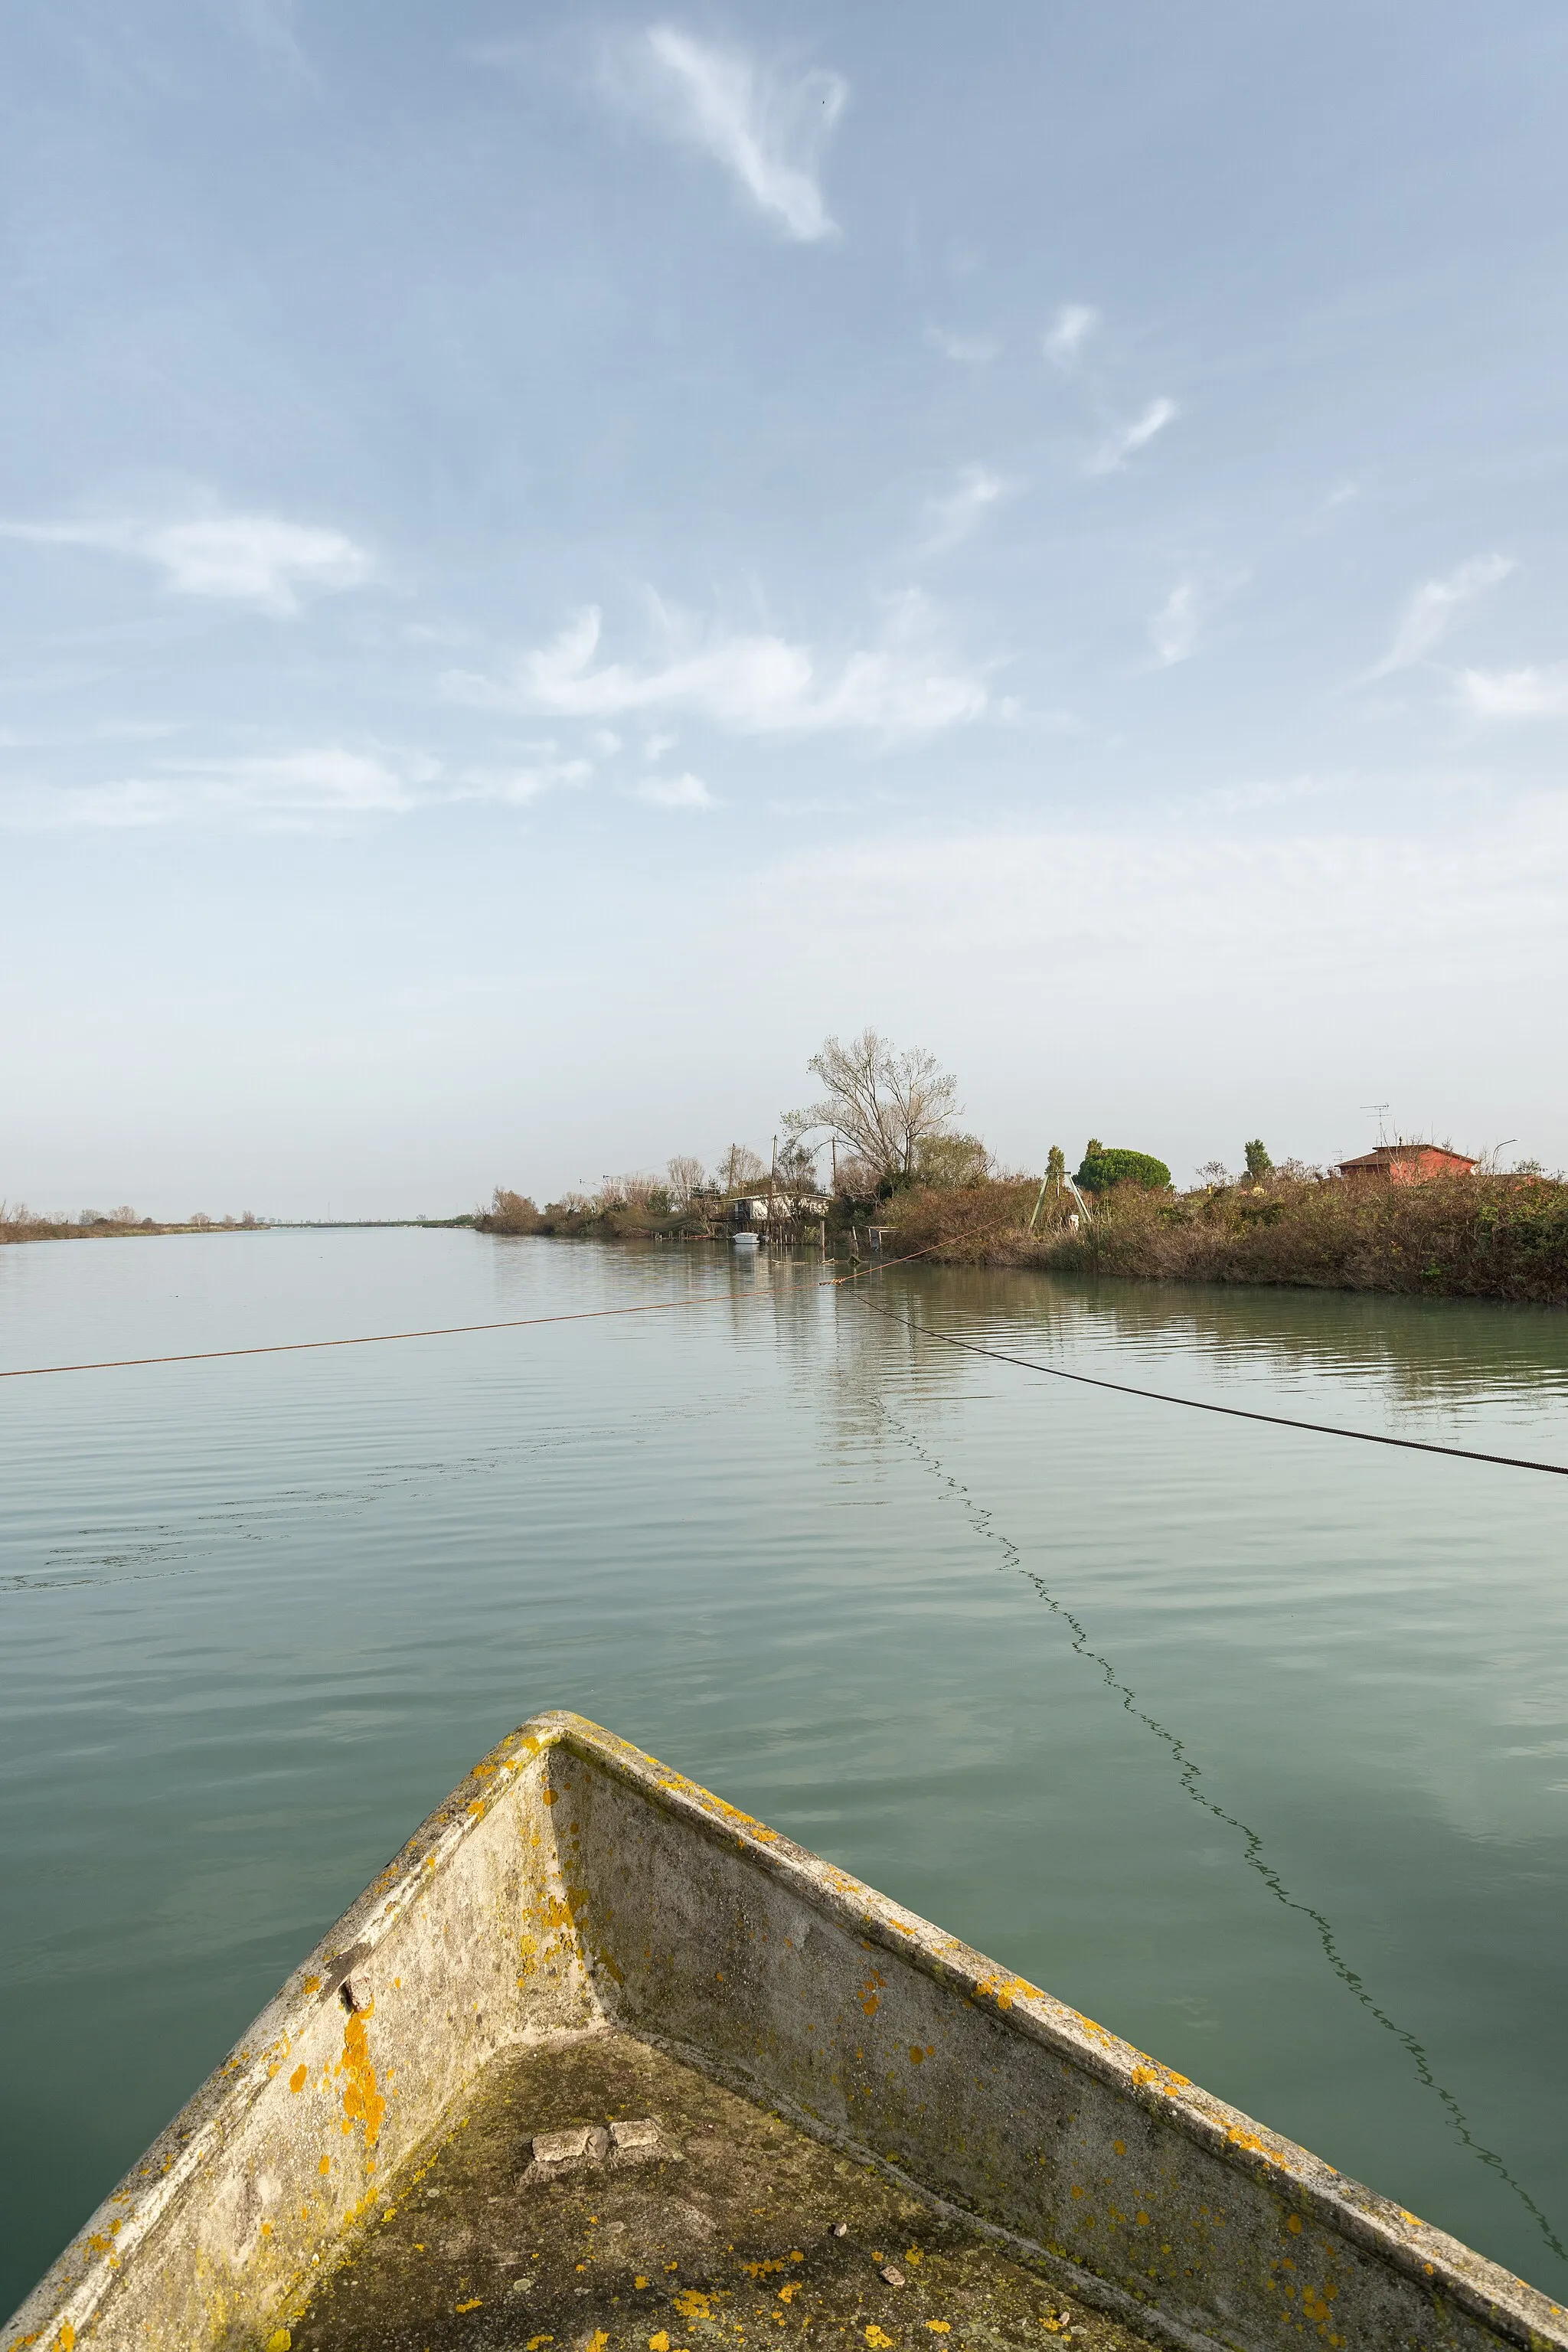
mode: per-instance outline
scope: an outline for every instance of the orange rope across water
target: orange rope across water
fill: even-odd
[[[427,1338],[519,1328],[704,1307],[737,1297],[732,1290],[717,1290],[701,1297],[648,1302],[636,1306],[528,1318],[333,1339],[21,1368],[0,1371],[0,1380],[209,1360],[373,1345]],[[785,1289],[840,1286],[861,1278],[862,1273],[879,1272],[928,1255],[931,1246],[867,1268],[815,1282],[782,1286]],[[780,1296],[771,1288],[749,1294],[756,1297]]]
[[[1225,1416],[1405,1450],[1568,1477],[1568,1465],[1495,1454],[1330,1424],[1150,1389],[1026,1359],[963,1339],[875,1306],[870,1309],[914,1334],[962,1350],[1072,1382]],[[737,1298],[736,1292],[725,1288],[700,1297],[647,1302],[637,1306],[342,1338],[0,1370],[2,1380],[366,1346],[422,1339],[531,1328],[699,1307]],[[810,1283],[782,1285],[782,1291],[845,1286],[927,1255],[940,1244],[932,1244],[919,1251]],[[771,1287],[748,1294],[756,1298],[783,1295]]]

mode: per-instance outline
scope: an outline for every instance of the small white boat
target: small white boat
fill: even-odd
[[[1005,2352],[1068,2334],[1076,2347],[1352,2352],[1566,2352],[1568,2313],[1538,2291],[1205,2092],[1031,1984],[574,1714],[541,1715],[496,1747],[383,1871],[75,2240],[3,2332],[0,2346],[58,2352],[734,2352],[763,2338],[883,2352]]]
[[[753,1231],[740,1228],[733,1234],[733,1244],[737,1249],[753,1251],[759,1247],[759,1235]]]

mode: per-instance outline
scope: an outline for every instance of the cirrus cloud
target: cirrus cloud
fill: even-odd
[[[989,334],[965,335],[951,331],[933,323],[925,328],[925,341],[951,360],[961,364],[983,366],[995,360],[1002,347],[998,338]]]
[[[1469,715],[1483,719],[1510,721],[1568,716],[1568,665],[1558,664],[1548,667],[1526,667],[1500,672],[1470,668],[1460,672],[1458,683],[1461,702]]]
[[[1068,303],[1059,308],[1050,328],[1042,339],[1042,351],[1051,363],[1065,373],[1076,366],[1085,346],[1100,323],[1100,313],[1095,307],[1080,303]]]
[[[634,796],[650,805],[668,810],[710,810],[719,804],[704,782],[694,774],[687,772],[674,778],[648,777],[634,787]]]
[[[1424,582],[1412,593],[1402,612],[1387,651],[1363,677],[1363,683],[1371,683],[1418,665],[1442,640],[1464,609],[1494,588],[1516,568],[1512,559],[1494,553],[1470,559],[1447,574]]]
[[[1152,400],[1138,417],[1110,434],[1088,458],[1085,470],[1091,476],[1104,476],[1123,470],[1131,457],[1151,443],[1180,414],[1177,403],[1163,395]]]
[[[981,464],[967,464],[961,468],[951,490],[928,501],[926,509],[927,532],[921,550],[928,556],[947,551],[970,536],[992,509],[1012,493],[1014,485]]]
[[[521,654],[499,676],[450,671],[441,682],[449,698],[470,705],[604,721],[636,713],[689,714],[738,735],[760,736],[858,730],[893,736],[928,734],[981,718],[990,706],[986,675],[943,650],[927,601],[912,592],[896,602],[879,643],[826,663],[809,647],[770,633],[703,635],[678,617],[662,613],[663,656],[645,665],[597,659],[604,627],[599,608],[587,608],[547,644]]]
[[[259,512],[213,509],[184,520],[118,518],[0,523],[0,538],[38,545],[96,551],[143,562],[159,570],[170,592],[191,597],[252,604],[279,616],[292,615],[309,593],[339,592],[364,584],[374,568],[369,552],[341,530]]]
[[[1150,641],[1158,667],[1173,667],[1189,658],[1197,649],[1203,615],[1199,587],[1194,580],[1185,577],[1177,583],[1149,624]]]
[[[820,68],[796,73],[762,64],[739,50],[703,41],[674,25],[650,26],[638,40],[620,44],[608,54],[607,87],[654,129],[676,142],[696,147],[724,167],[754,205],[797,242],[818,242],[838,234],[818,183],[818,160],[847,100],[847,86],[840,76]]]
[[[485,766],[451,768],[415,748],[359,747],[327,742],[268,752],[149,761],[135,771],[84,784],[0,783],[0,824],[12,831],[118,831],[219,826],[247,832],[341,832],[353,823],[467,803],[526,808],[550,792],[585,785],[595,772],[591,761],[562,755],[552,741],[522,747],[522,757]]]
[[[322,743],[285,752],[160,762],[140,772],[83,786],[12,790],[0,802],[7,824],[29,829],[144,830],[181,824],[239,823],[253,829],[298,830],[415,808],[437,770],[429,761]]]

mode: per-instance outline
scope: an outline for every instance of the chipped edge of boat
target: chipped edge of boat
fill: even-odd
[[[519,1770],[558,1746],[607,1772],[710,1839],[730,1844],[805,1901],[1184,2132],[1209,2155],[1286,2194],[1303,2216],[1332,2228],[1526,2352],[1568,2352],[1568,2309],[1483,2256],[1230,2105],[1024,1979],[587,1718],[565,1709],[538,1714],[495,1745],[427,1818],[290,1976],[244,2036],[84,2225],[0,2332],[0,2352],[75,2352],[125,2261],[143,2243],[191,2179],[222,2147],[303,2028],[382,1940],[492,1807],[496,1772]]]

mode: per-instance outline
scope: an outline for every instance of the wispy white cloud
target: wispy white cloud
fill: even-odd
[[[922,550],[927,555],[947,551],[970,535],[993,508],[1010,494],[1013,485],[979,463],[961,467],[952,489],[928,501],[925,509],[927,530]]]
[[[1172,667],[1189,658],[1197,649],[1203,616],[1202,594],[1195,581],[1186,578],[1178,582],[1149,623],[1149,636],[1157,665],[1161,667]]]
[[[1415,946],[1533,939],[1561,969],[1564,921],[1568,921],[1568,811],[1548,801],[1516,808],[1505,821],[1423,842],[1399,827],[1382,834],[1315,829],[1268,836],[1220,824],[1124,828],[1066,824],[844,845],[830,865],[795,855],[763,867],[737,908],[736,931],[754,955],[794,933],[808,903],[814,940],[851,941],[858,966],[874,951],[918,989],[920,974],[982,971],[987,989],[1058,970],[1071,957],[1119,951],[1103,968],[1137,1000],[1167,985],[1173,960],[1195,975],[1223,940],[1231,954],[1256,947],[1277,974],[1292,965],[1394,971]],[[920,940],[918,971],[907,961],[910,939]]]
[[[1516,568],[1512,559],[1495,553],[1470,559],[1447,574],[1423,583],[1408,598],[1387,651],[1363,676],[1363,682],[1373,682],[1416,665],[1436,647],[1462,611],[1494,588]]]
[[[666,137],[700,149],[725,167],[756,206],[797,242],[817,242],[838,233],[818,183],[818,160],[845,105],[848,87],[839,75],[821,68],[801,72],[763,64],[742,51],[707,42],[673,25],[663,23],[607,52],[606,87]]]
[[[955,362],[975,366],[988,364],[999,355],[1001,344],[994,337],[987,335],[968,336],[953,333],[936,325],[927,325],[925,335],[928,342]]]
[[[897,601],[879,643],[826,664],[810,647],[771,634],[731,635],[699,631],[679,616],[660,611],[661,656],[644,666],[598,659],[603,619],[597,608],[588,608],[549,643],[521,655],[499,677],[451,671],[441,683],[451,698],[472,705],[603,721],[633,713],[689,714],[736,734],[759,736],[854,730],[895,736],[931,733],[983,717],[990,705],[985,671],[966,666],[945,649],[927,600],[911,592]]]
[[[583,758],[555,758],[553,746],[543,746],[543,755],[526,762],[495,768],[465,770],[453,782],[430,796],[444,801],[489,801],[515,806],[529,805],[547,793],[563,787],[579,787],[586,783],[595,772],[593,761]]]
[[[424,753],[321,744],[279,752],[151,762],[136,772],[82,786],[0,786],[0,823],[14,830],[133,830],[223,825],[247,831],[337,831],[360,821],[465,802],[526,806],[552,790],[585,783],[594,772],[590,761],[554,756],[554,746],[535,747],[527,761],[452,772]]]
[[[1151,443],[1180,413],[1176,402],[1163,396],[1153,399],[1136,419],[1110,435],[1089,457],[1085,470],[1092,476],[1105,476],[1123,469],[1131,457]]]
[[[704,782],[694,774],[689,772],[674,778],[649,777],[634,787],[634,796],[651,805],[669,810],[708,810],[719,805]]]
[[[39,523],[0,522],[0,538],[37,544],[99,551],[147,562],[162,572],[166,588],[181,595],[247,604],[281,616],[295,614],[306,594],[346,590],[365,583],[374,573],[370,553],[342,531],[256,512],[214,510],[183,520],[130,518],[57,520]]]
[[[1516,720],[1568,716],[1568,664],[1543,667],[1527,667],[1503,671],[1467,669],[1459,673],[1458,683],[1462,705],[1471,716],[1487,720]]]
[[[283,753],[158,764],[145,772],[79,788],[13,790],[5,795],[4,809],[8,823],[40,828],[142,829],[190,823],[238,822],[264,828],[290,829],[413,809],[437,770],[428,761],[324,745]]]
[[[1065,373],[1076,366],[1085,346],[1100,323],[1100,312],[1090,305],[1073,303],[1059,307],[1050,328],[1042,338],[1042,349],[1047,359]]]

